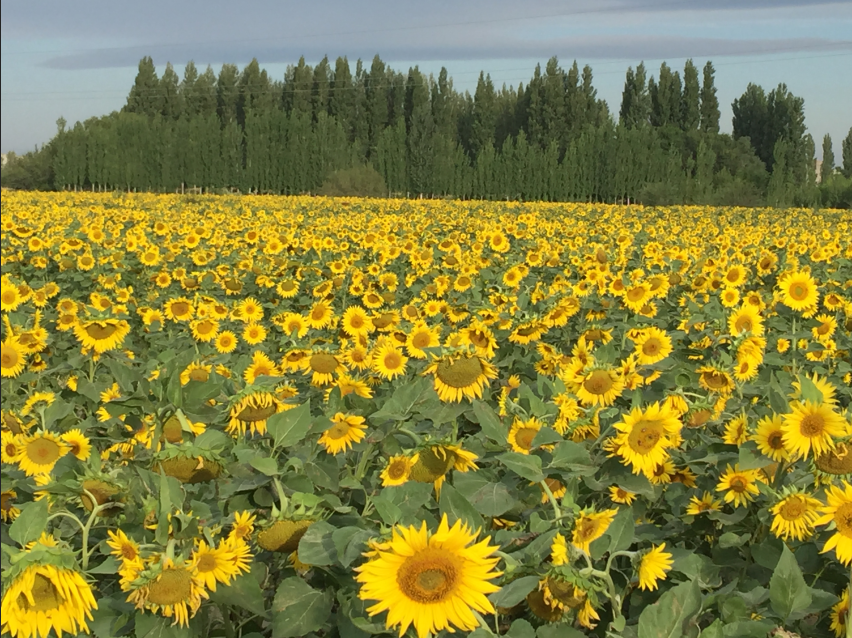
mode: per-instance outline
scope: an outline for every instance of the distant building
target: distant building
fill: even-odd
[[[822,177],[821,173],[821,169],[823,161],[819,159],[815,159],[814,162],[815,162],[816,182],[817,184],[821,183]]]
[[[8,161],[8,154],[4,154],[0,155],[0,167],[5,167]]]

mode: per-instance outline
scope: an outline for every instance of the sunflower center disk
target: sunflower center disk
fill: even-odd
[[[212,553],[206,553],[198,558],[197,567],[200,572],[210,572],[215,570],[217,566],[217,562],[216,558]]]
[[[405,476],[407,467],[405,462],[399,461],[394,461],[388,468],[388,475],[392,480],[397,480]]]
[[[837,531],[847,538],[852,538],[852,503],[845,503],[836,510],[834,518],[836,525]]]
[[[639,421],[632,429],[628,438],[629,446],[634,452],[645,455],[654,450],[658,443],[663,437],[663,427],[658,423],[643,421]]]
[[[807,297],[808,291],[807,287],[800,284],[795,284],[790,290],[790,296],[797,301],[802,301]]]
[[[427,549],[407,559],[400,568],[397,577],[397,582],[403,594],[413,601],[420,603],[437,603],[445,599],[454,590],[458,580],[459,566],[455,565],[454,557],[445,551],[433,549]]]
[[[654,355],[658,354],[661,348],[661,343],[656,339],[650,339],[644,343],[642,347],[643,354],[648,355]]]
[[[53,464],[60,456],[60,447],[52,441],[44,439],[36,439],[28,444],[26,448],[27,456],[35,462],[44,465]]]
[[[802,517],[807,512],[807,507],[804,501],[799,498],[793,498],[785,503],[780,509],[780,513],[783,518],[788,521],[795,521]]]
[[[21,608],[28,611],[45,612],[57,609],[62,603],[64,599],[51,580],[47,577],[41,574],[36,574],[31,592],[34,604],[31,606],[27,598],[23,593],[19,595],[18,604]]]
[[[518,446],[526,450],[530,450],[532,447],[532,443],[539,430],[532,428],[521,428],[516,435],[516,442]]]
[[[828,451],[816,457],[815,462],[818,468],[823,472],[834,475],[839,475],[852,474],[852,454],[850,454],[846,445],[842,443],[834,450]]]
[[[823,434],[825,422],[822,416],[818,414],[809,414],[804,417],[801,422],[800,429],[801,434],[806,437],[811,438],[819,436]]]
[[[601,395],[605,394],[612,388],[613,384],[612,380],[607,372],[602,370],[595,370],[583,383],[584,389],[591,394],[596,395]]]
[[[315,372],[323,374],[331,374],[338,366],[338,362],[335,356],[325,353],[311,355],[310,364],[311,369]]]
[[[192,592],[192,577],[186,569],[167,569],[158,576],[155,582],[149,586],[148,595],[148,601],[156,605],[165,606],[178,604],[189,600]]]
[[[469,358],[462,358],[454,362],[443,362],[439,363],[436,373],[437,377],[444,383],[449,386],[455,388],[466,388],[475,384],[482,372],[482,366],[478,357],[471,357]]]
[[[737,493],[742,493],[746,491],[747,487],[747,482],[740,477],[736,477],[730,481],[731,490]]]
[[[349,434],[350,428],[347,423],[343,422],[344,423],[337,423],[325,431],[325,433],[328,437],[332,439],[337,440],[344,438]]]
[[[118,326],[110,323],[93,323],[85,327],[86,333],[92,338],[96,340],[102,340],[110,338],[118,329]]]
[[[419,349],[421,349],[428,346],[430,341],[430,337],[429,333],[423,332],[418,332],[413,336],[412,341],[413,346]]]

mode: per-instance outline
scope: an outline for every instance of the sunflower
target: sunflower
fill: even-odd
[[[570,556],[569,551],[565,537],[561,533],[557,533],[551,545],[550,556],[551,563],[555,566],[567,565],[570,561]]]
[[[589,552],[591,542],[599,538],[606,532],[614,517],[618,513],[618,509],[611,509],[600,512],[596,512],[593,510],[582,510],[575,522],[572,537],[572,544],[585,552]]]
[[[319,301],[313,306],[307,318],[307,322],[311,329],[322,329],[331,324],[333,317],[333,312],[331,306],[327,303],[323,301]]]
[[[834,405],[837,403],[836,393],[837,391],[836,387],[825,378],[814,373],[813,375],[804,375],[816,391],[820,396],[819,402]],[[792,400],[801,401],[803,397],[803,381],[799,378],[791,382],[794,390],[791,396]],[[815,395],[806,397],[811,400],[816,400]]]
[[[471,356],[447,357],[438,359],[427,368],[425,374],[434,374],[434,385],[441,401],[448,402],[460,402],[464,398],[473,399],[482,397],[482,393],[489,380],[497,377],[496,369],[489,363],[477,355]]]
[[[341,330],[351,337],[366,336],[370,334],[375,328],[366,311],[362,306],[351,306],[344,311],[341,323]]]
[[[224,541],[219,543],[218,547],[214,548],[210,546],[204,541],[199,541],[192,553],[191,561],[198,575],[198,579],[202,582],[207,590],[215,593],[218,583],[229,585],[232,579],[239,575],[240,570],[232,559],[232,553]]]
[[[235,305],[236,316],[245,323],[256,323],[263,319],[264,313],[263,306],[255,299],[250,297],[241,301]]]
[[[616,454],[621,457],[624,465],[630,465],[634,474],[642,473],[649,478],[655,468],[669,458],[667,449],[676,446],[682,424],[677,413],[665,404],[656,403],[650,405],[647,409],[635,408],[614,426],[619,432],[613,442],[613,448]]]
[[[190,327],[193,338],[197,341],[202,342],[212,342],[217,336],[219,328],[219,323],[215,319],[209,318],[205,318],[192,321]]]
[[[724,492],[724,499],[726,503],[733,503],[734,507],[747,506],[749,502],[754,500],[754,496],[760,493],[756,483],[759,478],[760,474],[758,470],[739,470],[739,464],[732,468],[729,463],[726,470],[721,476],[716,488],[716,492]]]
[[[267,333],[266,329],[262,324],[256,323],[247,323],[242,332],[242,337],[245,342],[250,345],[257,345],[261,343],[266,339]]]
[[[111,554],[122,561],[122,563],[131,563],[141,565],[140,547],[138,543],[127,536],[123,530],[119,529],[115,531],[108,530],[108,536],[107,545],[112,549]]]
[[[721,501],[714,499],[713,495],[709,492],[705,491],[701,498],[694,495],[691,498],[685,514],[693,516],[697,516],[703,513],[714,511],[720,511],[722,506]]]
[[[50,473],[58,460],[70,451],[70,447],[58,437],[48,431],[40,431],[35,434],[26,437],[21,443],[21,450],[17,461],[20,469],[25,472],[27,476]]]
[[[200,607],[203,598],[209,598],[197,570],[192,563],[175,562],[172,558],[163,555],[157,564],[141,572],[131,586],[127,601],[133,603],[138,610],[148,610],[168,618],[174,618],[173,624],[188,626],[189,618],[193,617]]]
[[[359,443],[366,435],[366,426],[364,417],[337,412],[331,419],[333,425],[326,429],[318,440],[319,444],[323,445],[328,453],[338,454],[352,448],[353,443]]]
[[[16,435],[9,431],[3,431],[0,435],[2,438],[2,449],[0,449],[0,454],[2,454],[2,462],[8,464],[13,464],[17,463],[23,450],[23,439],[21,435]]]
[[[228,537],[243,540],[250,539],[254,531],[254,524],[257,516],[252,514],[248,511],[234,512],[234,521]]]
[[[651,365],[663,360],[669,356],[673,349],[671,339],[666,332],[655,327],[651,327],[646,330],[637,338],[635,350],[640,365]]]
[[[262,549],[278,553],[289,553],[297,550],[300,540],[315,521],[310,519],[291,520],[286,518],[275,521],[257,534],[257,543]]]
[[[784,445],[783,436],[783,420],[781,416],[775,414],[763,417],[758,423],[756,431],[751,437],[756,443],[759,451],[764,455],[776,462],[784,461],[789,459],[789,454]]]
[[[98,607],[90,587],[81,573],[75,570],[50,564],[31,564],[18,574],[5,589],[2,602],[2,632],[23,638],[48,638],[52,629],[59,637],[65,632],[75,636],[78,632],[90,633],[87,621],[93,620],[92,611]]]
[[[278,377],[282,376],[281,371],[267,355],[261,351],[255,351],[252,356],[252,361],[243,373],[243,376],[247,384],[254,384],[258,378],[265,376],[272,377]]]
[[[190,300],[184,297],[169,299],[164,306],[165,316],[170,320],[176,322],[185,322],[191,320],[195,312],[195,308]]]
[[[472,610],[485,614],[495,613],[495,608],[485,595],[498,591],[499,587],[489,582],[500,575],[495,569],[499,559],[492,557],[499,547],[489,544],[490,536],[476,544],[477,533],[458,520],[451,528],[445,513],[436,533],[430,534],[424,521],[420,528],[396,526],[393,531],[393,541],[385,551],[381,549],[365,564],[357,568],[356,580],[362,584],[359,595],[362,600],[379,601],[367,609],[370,617],[387,610],[386,628],[398,627],[401,637],[413,623],[419,638],[426,638],[443,630],[473,631],[480,625]]]
[[[452,469],[463,472],[477,469],[476,461],[478,457],[473,453],[462,449],[461,445],[445,444],[431,445],[420,451],[412,462],[410,478],[416,482],[433,483],[436,490],[440,495],[440,490],[448,472]]]
[[[729,373],[716,367],[708,366],[702,366],[695,371],[699,374],[699,384],[706,390],[726,396],[732,393],[736,387]]]
[[[209,380],[209,376],[212,371],[212,364],[206,364],[198,362],[191,362],[180,374],[180,379],[181,385],[187,385],[190,381],[194,381],[204,383]]]
[[[844,566],[848,566],[852,561],[852,484],[846,481],[842,481],[842,486],[831,485],[826,492],[827,504],[821,508],[822,516],[815,521],[815,525],[826,525],[833,522],[835,526],[834,533],[825,544],[822,554],[834,549],[838,559]]]
[[[811,469],[817,480],[817,485],[821,484],[830,483],[838,478],[842,478],[848,480],[852,479],[852,452],[848,443],[841,442],[837,444],[835,448],[814,457],[812,462]]]
[[[746,416],[743,414],[734,418],[726,425],[723,437],[723,442],[727,444],[740,446],[748,440],[748,425]]]
[[[728,329],[731,335],[737,337],[746,334],[750,334],[756,336],[763,336],[764,332],[763,320],[759,312],[759,309],[749,304],[745,304],[729,316],[728,325]]]
[[[672,554],[664,551],[666,544],[663,543],[659,546],[655,546],[641,557],[638,568],[639,582],[639,588],[643,590],[656,590],[658,587],[658,580],[666,579],[666,573],[671,570],[673,563]]]
[[[13,312],[25,301],[17,286],[13,284],[10,280],[4,277],[2,281],[2,292],[0,292],[0,308],[4,312]]]
[[[9,523],[15,520],[20,513],[20,511],[14,504],[17,494],[14,490],[3,490],[0,494],[0,519],[2,522]]]
[[[516,417],[508,434],[508,442],[512,450],[524,454],[529,454],[533,446],[533,440],[544,425],[538,418],[532,417],[525,421]]]
[[[388,341],[374,352],[372,358],[372,362],[373,370],[384,378],[390,380],[405,373],[405,369],[408,358],[392,342]]]
[[[291,298],[297,295],[299,291],[299,282],[291,279],[285,280],[277,284],[276,291],[282,298]]]
[[[771,530],[775,536],[786,541],[792,539],[801,541],[809,537],[813,531],[815,522],[819,517],[819,511],[822,506],[821,502],[805,493],[798,491],[793,491],[786,495],[769,510],[774,515]]]
[[[581,403],[585,406],[598,406],[605,407],[611,405],[621,394],[625,387],[623,378],[615,368],[596,368],[584,374],[580,372],[575,378],[574,391]]]
[[[781,277],[777,285],[783,303],[795,311],[803,311],[808,310],[816,306],[819,298],[819,292],[817,283],[810,274],[806,272],[797,271],[795,272],[790,272]]]
[[[630,505],[635,501],[636,495],[635,493],[616,485],[614,485],[609,488],[610,498],[613,502],[619,504]]]
[[[9,334],[0,346],[0,375],[5,378],[13,378],[19,375],[24,369],[26,362],[26,350],[16,339]]]
[[[293,336],[295,333],[296,338],[303,338],[307,333],[309,329],[309,325],[302,315],[295,313],[285,313],[277,317],[274,322],[289,336]]]
[[[412,327],[407,337],[406,344],[406,348],[409,356],[419,359],[423,359],[427,358],[427,353],[422,349],[427,348],[434,348],[440,346],[440,326],[436,326],[431,329],[424,321],[418,321]]]
[[[401,485],[408,481],[411,474],[412,468],[419,458],[417,454],[410,457],[405,455],[396,455],[390,458],[385,468],[380,475],[383,487],[396,486]]]
[[[315,352],[301,360],[301,365],[305,375],[311,375],[311,384],[317,386],[322,386],[331,384],[334,380],[334,372],[340,374],[346,372],[346,368],[341,361],[342,356],[336,355],[326,352]]]
[[[61,435],[61,440],[68,445],[72,454],[78,459],[85,462],[90,457],[92,447],[89,439],[78,429],[73,429]]]
[[[835,447],[834,437],[842,437],[846,432],[846,423],[844,418],[832,409],[831,404],[806,401],[804,403],[796,402],[791,403],[791,413],[785,415],[782,427],[784,445],[793,454],[806,459],[811,452],[816,456],[821,454]]]
[[[115,319],[106,319],[104,320],[93,320],[78,322],[73,329],[75,335],[84,348],[90,348],[99,354],[118,348],[130,331],[130,327],[127,321]]]
[[[833,630],[836,638],[841,638],[847,635],[846,628],[849,619],[850,601],[850,588],[846,587],[843,592],[839,601],[832,606],[832,610],[830,616],[831,622],[830,629]]]
[[[262,391],[252,393],[244,397],[232,406],[230,413],[230,419],[225,431],[234,436],[245,436],[247,429],[252,435],[256,433],[262,435],[266,432],[267,419],[274,414],[283,410],[283,404],[270,392]]]
[[[217,351],[221,354],[229,354],[235,350],[238,342],[237,336],[231,331],[224,331],[216,335],[214,345]]]

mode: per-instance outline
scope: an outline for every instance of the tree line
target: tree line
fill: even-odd
[[[56,136],[40,150],[12,160],[3,172],[4,185],[19,188],[174,191],[192,189],[294,194],[318,192],[330,177],[353,167],[369,167],[381,176],[383,195],[533,200],[754,205],[849,206],[852,199],[852,128],[843,143],[842,166],[835,170],[831,138],[823,139],[824,162],[817,176],[814,141],[804,126],[804,101],[782,84],[768,92],[753,83],[733,103],[733,135],[720,134],[720,113],[712,61],[700,68],[689,59],[680,71],[664,62],[653,76],[643,64],[627,69],[620,108],[616,115],[597,95],[590,66],[562,68],[555,57],[536,69],[526,85],[496,87],[487,73],[481,73],[474,93],[457,91],[444,67],[436,78],[412,67],[406,74],[390,68],[377,55],[368,67],[359,59],[353,67],[345,57],[308,66],[304,59],[288,67],[283,80],[274,80],[254,59],[242,69],[225,63],[217,75],[209,65],[203,73],[190,61],[181,79],[169,63],[160,78],[150,57],[143,57],[123,110],[68,126],[60,119]]]

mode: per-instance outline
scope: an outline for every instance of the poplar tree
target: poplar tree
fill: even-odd
[[[830,134],[826,134],[823,139],[822,146],[822,153],[823,157],[820,174],[820,180],[823,184],[828,181],[833,172],[835,163],[835,159],[832,140]]]

